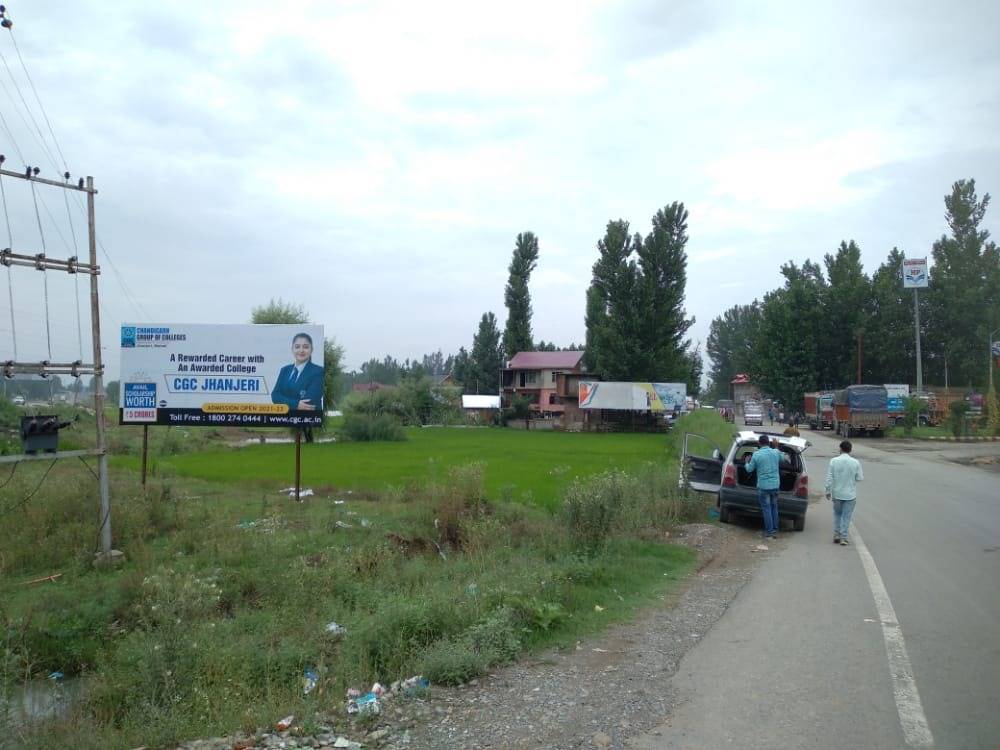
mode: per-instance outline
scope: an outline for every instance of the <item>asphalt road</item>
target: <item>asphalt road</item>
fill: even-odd
[[[943,446],[857,439],[854,452],[866,472],[854,518],[855,546],[832,545],[832,505],[821,497],[828,460],[839,451],[834,435],[807,431],[802,434],[814,442],[807,455],[814,498],[803,533],[783,533],[754,577],[704,639],[686,656],[669,688],[682,699],[665,724],[629,743],[630,748],[926,748],[1000,748],[1000,443]],[[869,571],[863,561],[869,551]]]

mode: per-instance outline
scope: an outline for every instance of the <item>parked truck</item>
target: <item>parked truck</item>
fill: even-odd
[[[887,392],[883,385],[853,385],[834,392],[834,431],[839,435],[848,438],[858,434],[864,434],[883,437],[888,424],[888,415]]]
[[[804,409],[805,419],[811,429],[832,429],[834,413],[833,406],[833,392],[813,392],[804,394]]]
[[[905,416],[905,401],[910,395],[910,388],[908,384],[884,384],[887,394],[888,424],[901,426],[904,422]]]

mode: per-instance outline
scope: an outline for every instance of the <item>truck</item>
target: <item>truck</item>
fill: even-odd
[[[891,425],[897,425],[901,426],[904,422],[905,414],[905,401],[910,395],[910,388],[908,384],[884,384],[887,394],[887,400],[888,422]]]
[[[888,400],[886,388],[880,385],[852,385],[834,392],[833,406],[834,410],[834,432],[848,439],[857,434],[864,434],[883,437],[888,426]]]
[[[811,429],[833,429],[833,392],[813,392],[804,394],[804,416]]]

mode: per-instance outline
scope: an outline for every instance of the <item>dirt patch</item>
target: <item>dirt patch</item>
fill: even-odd
[[[685,653],[702,638],[750,579],[755,568],[768,555],[781,549],[783,542],[771,543],[767,552],[753,552],[760,539],[755,529],[692,523],[670,535],[669,541],[697,548],[702,567],[681,589],[664,598],[662,605],[649,609],[632,622],[619,625],[568,650],[554,650],[506,667],[458,689],[435,688],[430,699],[393,707],[383,714],[384,728],[390,729],[382,747],[461,748],[622,748],[625,738],[661,724],[675,703],[669,682]]]

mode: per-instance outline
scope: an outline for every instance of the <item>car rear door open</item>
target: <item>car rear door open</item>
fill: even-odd
[[[692,489],[698,491],[715,493],[719,491],[722,480],[722,467],[725,459],[718,447],[705,436],[695,433],[686,433],[683,442],[683,453],[681,465],[682,475],[682,482]],[[700,455],[709,452],[710,456]]]

